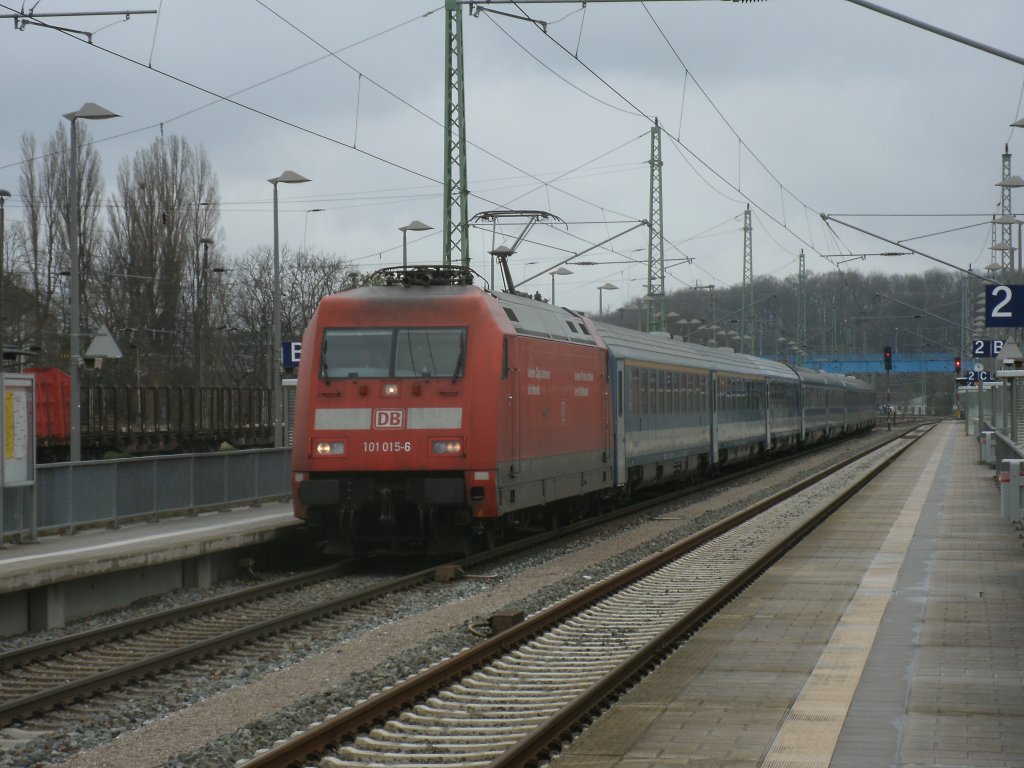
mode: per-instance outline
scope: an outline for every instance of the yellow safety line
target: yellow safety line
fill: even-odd
[[[827,768],[830,762],[876,635],[931,486],[940,466],[940,459],[949,435],[933,454],[839,622],[822,654],[784,721],[762,764],[762,768]]]

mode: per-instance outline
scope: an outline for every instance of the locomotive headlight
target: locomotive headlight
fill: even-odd
[[[431,454],[437,456],[461,456],[463,449],[463,441],[459,438],[453,438],[451,439],[433,439],[430,444]]]
[[[392,382],[383,384],[381,393],[383,397],[398,397],[399,393],[399,384]]]
[[[345,454],[345,443],[342,441],[316,441],[313,447],[315,454],[319,456],[339,456]]]

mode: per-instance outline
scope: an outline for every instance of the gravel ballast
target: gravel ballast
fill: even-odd
[[[237,650],[238,670],[214,680],[191,668],[182,671],[182,686],[177,695],[152,701],[142,688],[135,698],[109,706],[88,727],[76,726],[0,752],[0,768],[59,765],[71,768],[174,766],[232,766],[237,759],[345,708],[394,682],[467,647],[480,639],[468,629],[504,607],[524,610],[528,615],[743,507],[785,487],[865,445],[863,439],[831,447],[826,453],[796,461],[800,468],[778,469],[739,481],[734,488],[709,493],[625,525],[620,524],[492,566],[483,579],[475,578],[410,592],[390,616],[364,615],[359,628],[343,637],[322,637],[266,659],[252,649]],[[867,439],[879,443],[882,434]]]

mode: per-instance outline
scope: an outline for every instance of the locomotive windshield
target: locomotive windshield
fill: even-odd
[[[466,328],[361,328],[357,329],[326,329],[323,338],[321,364],[321,377],[328,379],[341,378],[376,378],[461,377],[464,371],[466,334]]]

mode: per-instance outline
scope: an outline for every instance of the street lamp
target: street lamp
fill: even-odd
[[[309,213],[322,212],[326,210],[322,208],[316,208],[312,209],[306,209],[304,219],[303,242],[303,252],[306,248],[306,238],[308,223],[308,217]]]
[[[0,312],[2,312],[3,303],[4,283],[5,233],[5,203],[7,198],[11,197],[11,193],[5,189],[0,189]],[[0,369],[2,369],[3,339],[3,317],[0,313]],[[2,408],[3,399],[2,394],[2,379],[0,379],[0,408]],[[2,420],[0,420],[0,425],[2,425]]]
[[[81,461],[80,366],[82,362],[80,354],[80,284],[78,156],[77,119],[95,120],[113,118],[120,116],[94,103],[86,102],[79,110],[62,115],[70,122],[69,196],[69,216],[70,276],[70,339],[69,356],[70,378],[70,406],[69,457],[71,462]]]
[[[603,315],[603,291],[608,290],[618,290],[618,286],[614,285],[610,283],[606,283],[603,285],[598,287],[599,295],[599,317]]]
[[[270,360],[273,390],[273,417],[274,447],[284,446],[283,429],[282,384],[278,362],[281,358],[281,299],[278,202],[278,183],[306,183],[311,180],[287,169],[279,176],[268,180],[273,186],[273,237],[274,241],[273,284],[273,308],[272,347]]]
[[[434,228],[418,220],[412,220],[410,223],[398,228],[402,233],[402,246],[403,268],[407,267],[407,231],[413,231],[417,232],[431,230]]]
[[[571,270],[569,270],[564,267],[559,267],[558,269],[550,272],[552,285],[551,298],[551,304],[555,305],[555,276],[560,275],[564,276],[574,274]]]
[[[0,524],[2,524],[4,511],[3,496],[5,482],[4,477],[5,441],[6,427],[3,361],[3,315],[4,260],[5,254],[4,244],[5,236],[5,200],[12,195],[7,189],[0,189]]]
[[[206,309],[207,283],[209,270],[208,263],[208,255],[209,247],[214,244],[214,239],[207,237],[202,237],[199,242],[203,247],[203,254],[199,277],[200,281],[198,316],[195,324],[196,332],[198,372],[198,385],[201,390],[204,384],[204,371],[205,367],[204,348],[205,328],[198,327],[201,321],[205,327],[206,317]]]

